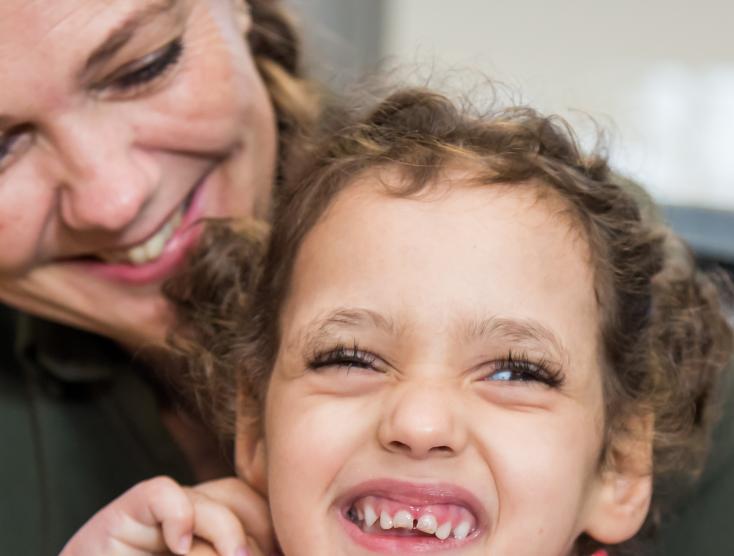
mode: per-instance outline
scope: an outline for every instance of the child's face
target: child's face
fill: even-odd
[[[604,418],[598,340],[599,318],[587,248],[560,202],[552,197],[539,200],[534,187],[459,187],[421,200],[387,197],[373,179],[366,178],[344,191],[305,239],[294,267],[292,287],[281,316],[282,339],[266,400],[264,451],[241,440],[239,454],[251,478],[266,480],[276,532],[286,555],[405,554],[432,552],[468,555],[564,555],[572,552],[575,539],[585,531],[605,536],[617,517],[607,512],[613,486],[599,470]],[[390,523],[438,531],[431,535],[404,528],[382,529]]]

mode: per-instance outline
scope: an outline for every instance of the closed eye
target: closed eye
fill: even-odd
[[[557,388],[563,385],[565,378],[561,370],[554,368],[547,362],[543,360],[536,362],[531,361],[527,356],[523,355],[518,356],[510,352],[506,358],[489,363],[493,369],[483,380],[494,382],[530,382],[539,383],[552,388]]]
[[[95,89],[124,92],[128,92],[153,82],[162,77],[180,61],[184,49],[182,39],[179,37],[162,48],[145,56],[139,60],[126,65],[101,83]]]
[[[308,368],[313,371],[317,371],[329,368],[343,369],[348,372],[353,369],[362,369],[380,372],[376,367],[377,356],[369,352],[359,349],[356,343],[351,347],[340,344],[331,349],[317,352],[312,355],[308,362]]]

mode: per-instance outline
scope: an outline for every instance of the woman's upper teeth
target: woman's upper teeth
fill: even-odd
[[[99,258],[107,262],[116,263],[125,263],[139,265],[148,263],[158,258],[162,253],[168,240],[172,237],[182,222],[184,209],[181,206],[156,233],[144,242],[128,249],[122,250],[113,250],[98,253]]]

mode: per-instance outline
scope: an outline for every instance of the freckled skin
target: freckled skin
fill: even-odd
[[[532,187],[462,187],[454,184],[451,192],[420,200],[389,198],[368,175],[342,192],[302,244],[294,267],[292,287],[281,315],[281,342],[266,401],[264,438],[256,439],[243,427],[238,442],[240,468],[254,482],[267,486],[275,526],[286,555],[374,554],[351,540],[338,516],[340,495],[364,481],[383,478],[425,483],[454,483],[472,492],[483,503],[489,524],[471,544],[441,554],[512,556],[564,556],[571,553],[577,536],[609,522],[629,524],[622,535],[605,541],[618,542],[634,534],[642,518],[621,518],[610,509],[610,484],[598,470],[603,428],[601,373],[596,358],[598,317],[586,245],[572,224],[559,215],[560,201],[549,195],[538,201]],[[460,335],[476,318],[490,315],[537,321],[556,334],[567,353],[564,385],[554,389],[535,382],[500,382],[489,380],[493,362],[512,349],[536,358],[556,357],[546,344],[515,344],[510,338],[490,336],[479,341]],[[332,325],[327,334],[317,335],[320,347],[354,346],[375,356],[369,368],[330,366],[317,371],[306,368],[314,349],[303,344],[311,323],[339,307],[371,311],[393,324],[387,330],[367,320],[348,325]]]
[[[100,333],[134,346],[162,338],[169,314],[159,290],[160,282],[137,286],[111,281],[59,261],[134,244],[151,235],[182,202],[206,172],[210,172],[203,196],[203,216],[265,217],[269,205],[276,151],[274,115],[268,96],[246,44],[231,0],[179,0],[172,10],[142,26],[116,56],[81,83],[77,77],[88,55],[132,12],[150,3],[144,0],[56,0],[52,3],[5,0],[0,5],[0,113],[11,117],[13,126],[22,125],[34,130],[17,141],[13,152],[0,162],[0,299],[12,306]],[[127,93],[98,86],[130,65],[134,66],[180,36],[184,48],[179,62],[158,80]]]

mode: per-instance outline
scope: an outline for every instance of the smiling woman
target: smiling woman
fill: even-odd
[[[5,123],[0,222],[7,222],[0,240],[6,247],[0,256],[2,299],[16,307],[97,332],[134,345],[161,338],[167,313],[158,291],[160,282],[174,271],[197,236],[194,223],[204,217],[245,216],[265,217],[275,163],[275,121],[269,97],[241,36],[250,20],[238,20],[229,1],[82,3],[66,1],[49,5],[22,2],[2,18],[3,46],[24,54],[3,58],[4,87],[0,97]]]
[[[230,468],[199,424],[173,410],[170,391],[154,385],[167,364],[159,358],[131,360],[130,353],[149,352],[165,338],[170,313],[160,291],[161,284],[175,274],[198,239],[200,219],[222,217],[267,219],[279,148],[296,125],[305,125],[316,104],[306,82],[299,78],[297,42],[276,1],[204,0],[59,0],[51,3],[8,0],[0,6],[0,297],[6,305],[2,310],[2,443],[14,448],[3,456],[4,496],[0,517],[4,539],[20,539],[12,553],[54,554],[77,527],[96,510],[131,485],[154,474],[168,473],[184,481],[224,474]],[[30,538],[46,544],[29,547]]]

